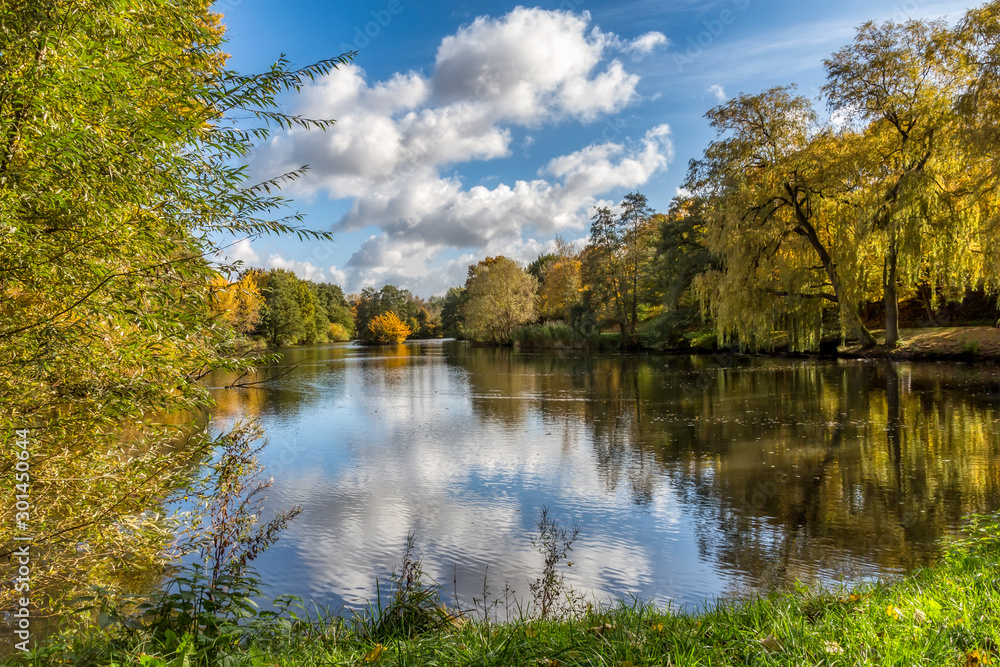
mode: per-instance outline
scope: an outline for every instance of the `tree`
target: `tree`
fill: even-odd
[[[997,186],[1000,181],[1000,144],[1000,3],[994,1],[968,11],[956,27],[949,42],[969,77],[959,91],[957,109],[962,119],[962,143],[965,150],[964,159],[975,163],[975,169],[971,170],[977,177],[967,190],[970,211],[976,215],[980,226],[978,244],[983,261],[981,280],[995,292],[1000,278],[1000,217],[994,213],[1000,206],[1000,190]]]
[[[337,285],[326,283],[308,283],[316,296],[318,304],[322,307],[330,324],[338,324],[340,329],[347,337],[342,340],[348,340],[355,332],[354,314],[352,313],[351,306],[344,294],[342,288]],[[338,340],[342,339],[338,336]]]
[[[356,328],[363,341],[368,340],[371,334],[368,324],[371,320],[385,312],[391,311],[414,332],[419,326],[417,319],[419,308],[414,296],[408,290],[404,290],[392,285],[385,285],[377,291],[373,286],[364,288],[355,305],[356,315],[355,314]]]
[[[513,260],[502,256],[487,258],[475,265],[469,267],[465,290],[465,300],[462,309],[466,335],[473,340],[498,344],[510,343],[511,333],[515,327],[535,319],[535,296],[537,280]]]
[[[527,266],[527,272],[541,282],[543,273],[550,264],[559,259],[558,253],[542,253]]]
[[[257,331],[273,346],[297,343],[306,333],[306,318],[303,312],[298,279],[293,273],[285,269],[273,269],[261,275],[260,292],[264,295],[265,305],[263,315]]]
[[[366,342],[377,344],[401,344],[413,332],[393,311],[388,311],[376,316],[369,321],[368,328],[370,335],[365,337]]]
[[[701,274],[694,286],[709,304],[714,324],[723,341],[734,335],[744,346],[770,345],[772,330],[787,329],[794,347],[808,348],[817,345],[821,334],[824,303],[837,304],[841,328],[847,335],[859,335],[868,346],[876,341],[861,324],[858,312],[862,289],[856,270],[843,271],[842,264],[855,265],[856,235],[848,217],[841,216],[836,192],[846,160],[840,159],[840,138],[826,128],[816,127],[817,117],[808,99],[793,94],[794,86],[773,88],[756,95],[740,95],[706,114],[721,137],[711,144],[700,161],[693,161],[686,187],[706,202],[704,244],[719,260],[721,268]]]
[[[242,334],[249,334],[256,328],[261,319],[263,304],[263,298],[259,290],[257,281],[253,272],[248,272],[235,282],[231,283],[220,274],[211,279],[211,285],[213,290],[212,301],[212,312],[223,319],[237,331]]]
[[[655,278],[658,282],[659,291],[663,292],[663,305],[668,309],[677,308],[688,293],[696,277],[712,270],[719,271],[722,267],[717,256],[712,253],[705,243],[706,229],[707,201],[701,197],[679,196],[673,199],[667,214],[659,218],[659,236],[656,254]]]
[[[625,196],[616,215],[607,207],[598,207],[592,219],[589,243],[583,254],[582,273],[586,288],[592,292],[592,300],[607,304],[611,314],[610,319],[620,327],[624,347],[634,347],[638,344],[636,332],[639,316],[640,283],[644,272],[649,268],[656,228],[653,219],[654,211],[649,207],[646,196],[634,191]]]
[[[833,113],[865,123],[855,162],[860,186],[850,193],[851,203],[866,221],[863,236],[882,256],[886,346],[895,347],[899,336],[898,289],[924,281],[964,293],[965,287],[979,276],[975,216],[966,215],[970,211],[955,199],[967,184],[963,183],[969,167],[958,142],[960,123],[955,101],[967,77],[963,67],[942,45],[950,39],[944,22],[910,21],[877,25],[871,21],[860,27],[852,44],[843,47],[826,60],[827,82],[823,89]]]
[[[300,215],[272,218],[286,203],[271,190],[283,180],[249,183],[244,165],[255,140],[266,140],[268,125],[328,126],[274,112],[275,96],[347,60],[329,60],[295,71],[280,61],[264,75],[246,76],[225,69],[222,26],[207,1],[120,3],[83,1],[4,3],[0,11],[0,312],[0,430],[7,435],[24,428],[29,434],[32,497],[39,499],[31,516],[34,554],[45,567],[33,572],[32,603],[40,608],[54,603],[44,596],[94,580],[114,586],[121,561],[136,569],[160,559],[171,532],[162,520],[141,512],[169,495],[210,450],[211,438],[192,424],[165,424],[178,415],[200,414],[211,402],[208,390],[196,381],[214,368],[247,368],[254,359],[239,359],[244,343],[230,326],[211,316],[216,240],[231,234],[293,233],[324,239],[297,226]],[[11,543],[4,537],[0,552],[4,578],[9,579]],[[0,524],[14,526],[13,504],[0,507]],[[10,471],[9,450],[0,456],[0,471]],[[9,587],[0,596],[0,606],[9,607]],[[7,473],[2,488],[13,494]]]
[[[573,247],[557,236],[557,254],[542,268],[538,298],[538,310],[540,318],[569,321],[572,308],[580,302],[581,278],[581,262],[577,257]]]
[[[443,298],[440,317],[442,333],[449,337],[460,338],[464,337],[464,325],[463,308],[466,298],[464,287],[451,287]]]

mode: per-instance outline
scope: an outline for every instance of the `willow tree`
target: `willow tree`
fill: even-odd
[[[838,136],[817,126],[817,117],[808,99],[793,94],[794,86],[773,88],[756,95],[740,95],[706,114],[719,136],[700,159],[693,162],[686,186],[703,201],[704,245],[722,266],[698,275],[695,286],[710,308],[717,331],[724,341],[734,337],[743,345],[768,346],[775,329],[787,329],[794,347],[809,348],[819,343],[825,307],[836,306],[843,333],[858,336],[868,345],[876,343],[857,317],[861,291],[852,271],[841,270],[841,255],[851,249],[851,225],[842,218],[836,199]]]
[[[958,298],[981,278],[981,255],[977,218],[966,196],[976,176],[962,140],[962,121],[955,104],[968,79],[967,70],[947,46],[952,37],[943,22],[910,21],[877,25],[871,21],[860,27],[853,42],[826,59],[827,81],[824,90],[832,114],[856,125],[861,140],[856,142],[857,187],[844,195],[862,219],[864,242],[877,252],[882,265],[882,292],[885,309],[886,346],[896,346],[899,336],[898,305],[900,289],[924,284]]]
[[[214,269],[210,261],[220,249],[211,241],[226,233],[303,233],[296,216],[272,217],[285,202],[270,192],[282,179],[256,185],[248,181],[243,163],[269,124],[326,126],[275,112],[275,95],[333,68],[342,58],[291,71],[280,61],[264,75],[244,76],[226,69],[222,27],[208,0],[76,0],[6,3],[0,6],[0,351],[0,432],[9,444],[16,429],[27,429],[32,510],[22,533],[33,537],[32,605],[45,607],[41,592],[72,584],[156,559],[167,527],[150,508],[187,474],[183,466],[201,461],[209,444],[206,436],[191,428],[194,416],[211,401],[197,379],[212,369],[249,363],[234,358],[239,336],[211,315]],[[0,507],[0,562],[9,568],[14,504]],[[0,490],[14,498],[13,449],[6,445],[0,455]],[[7,607],[9,587],[0,594],[0,606]]]
[[[990,2],[967,13],[954,29],[948,44],[969,76],[959,95],[957,108],[962,120],[962,140],[965,160],[972,168],[968,172],[976,177],[970,185],[971,215],[975,216],[980,228],[978,245],[982,252],[984,284],[996,290],[1000,281],[1000,189],[1000,89],[1000,2]]]

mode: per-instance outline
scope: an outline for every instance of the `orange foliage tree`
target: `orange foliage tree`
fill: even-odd
[[[401,344],[412,333],[412,329],[406,324],[392,311],[387,311],[369,320],[368,328],[371,332],[371,342],[377,344]]]

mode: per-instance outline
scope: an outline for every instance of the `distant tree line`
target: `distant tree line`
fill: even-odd
[[[272,346],[348,341],[356,338],[364,343],[379,344],[399,343],[407,339],[440,337],[443,298],[422,299],[393,285],[386,285],[379,289],[367,287],[358,295],[345,295],[339,285],[303,280],[287,269],[266,270],[250,268],[231,281],[219,275],[212,280],[212,308],[214,315],[242,334],[261,340]]]

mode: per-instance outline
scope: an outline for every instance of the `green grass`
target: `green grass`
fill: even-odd
[[[317,618],[292,611],[243,635],[240,642],[220,647],[212,661],[199,660],[199,651],[175,645],[169,652],[146,631],[88,630],[55,638],[47,647],[14,663],[24,665],[174,665],[221,664],[266,666],[361,665],[591,665],[623,667],[645,665],[960,665],[1000,664],[1000,535],[996,518],[980,522],[970,539],[948,546],[936,567],[917,571],[897,581],[863,586],[852,590],[819,592],[804,589],[738,603],[718,602],[698,614],[677,613],[635,602],[588,609],[570,618],[544,620],[523,616],[505,623],[460,618],[420,601],[438,622],[380,633],[376,617],[351,621],[332,617]]]

